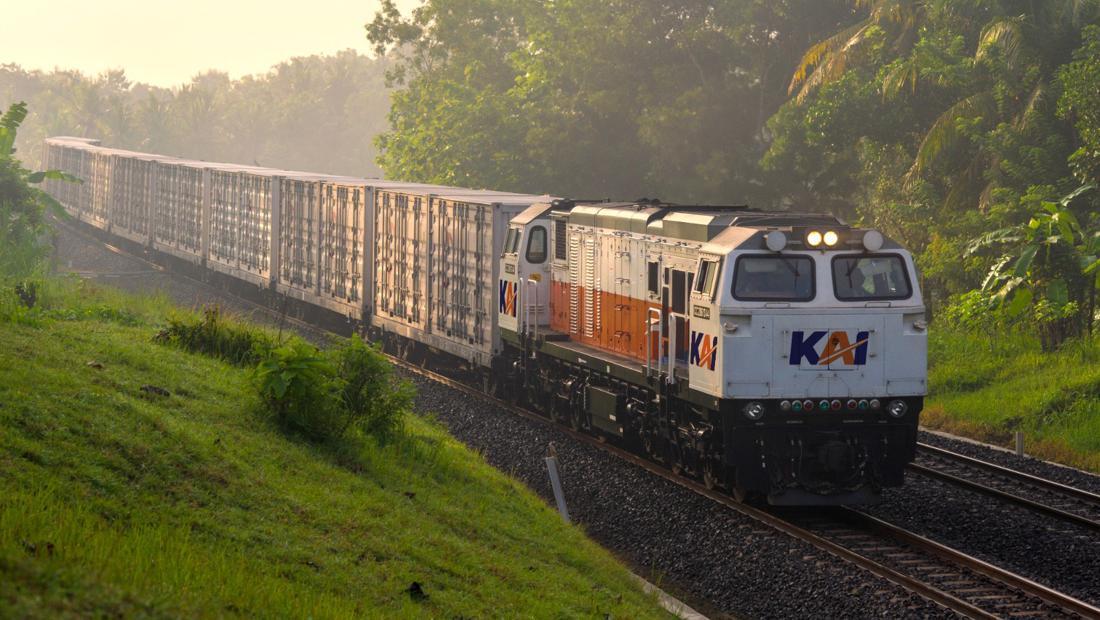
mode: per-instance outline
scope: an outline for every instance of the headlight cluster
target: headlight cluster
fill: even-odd
[[[805,238],[807,246],[814,248],[820,247],[823,243],[827,247],[835,247],[839,242],[840,238],[838,232],[829,230],[823,232],[815,230],[808,232]]]

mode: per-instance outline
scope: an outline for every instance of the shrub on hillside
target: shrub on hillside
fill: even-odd
[[[376,346],[368,345],[357,337],[352,337],[347,343],[331,352],[341,387],[340,395],[346,418],[346,428],[356,427],[367,433],[385,441],[399,433],[402,427],[402,414],[412,406],[414,391],[409,382],[399,381],[393,376],[392,367]]]
[[[201,317],[173,318],[169,320],[169,325],[158,333],[154,340],[159,343],[174,345],[189,351],[200,353],[219,358],[236,365],[248,366],[258,364],[275,345],[269,336],[258,329],[225,320],[217,306],[205,308]]]
[[[255,382],[264,407],[284,429],[299,433],[312,440],[326,442],[340,439],[354,431],[366,433],[384,442],[399,434],[403,426],[403,416],[412,404],[413,392],[411,385],[396,380],[388,363],[378,350],[356,337],[325,354],[299,340],[273,349],[256,365]]]
[[[256,367],[254,376],[255,384],[264,407],[284,429],[297,432],[315,441],[324,441],[339,438],[347,428],[339,397],[340,386],[333,366],[323,355],[310,345],[296,340],[271,350]]]

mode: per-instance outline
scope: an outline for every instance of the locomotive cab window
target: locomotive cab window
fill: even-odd
[[[734,298],[743,301],[764,301],[793,302],[810,301],[815,297],[814,276],[814,262],[810,257],[794,255],[779,256],[771,255],[744,255],[737,259],[732,290]]]
[[[720,261],[711,259],[700,259],[700,261],[695,279],[693,289],[697,293],[702,293],[712,298],[714,292],[718,277],[720,273]]]
[[[509,227],[501,254],[515,254],[518,252],[518,248],[522,234],[521,229]]]
[[[547,231],[545,227],[541,226],[535,226],[530,230],[526,251],[526,259],[529,264],[540,264],[546,261],[548,254]]]
[[[655,261],[647,262],[647,290],[652,295],[658,295],[660,292],[660,282],[659,263]]]
[[[907,299],[911,294],[911,289],[905,264],[900,255],[891,254],[887,255],[854,255],[833,257],[832,267],[835,297],[841,301],[863,301]]]

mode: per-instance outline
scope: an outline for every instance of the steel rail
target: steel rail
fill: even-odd
[[[990,474],[1020,485],[1060,496],[1068,500],[1084,505],[1087,510],[1100,514],[1100,496],[1086,491],[978,459],[926,444],[918,443],[919,450],[936,458],[955,463]],[[1055,517],[1100,532],[1100,521],[1053,505],[1032,499],[1011,491],[983,484],[929,465],[914,462],[909,464],[910,469],[922,475],[933,478],[1011,503],[1022,506],[1035,512]]]
[[[660,465],[592,436],[556,423],[542,415],[517,405],[486,394],[476,387],[389,355],[393,363],[409,372],[491,403],[518,416],[558,429],[573,439],[610,453],[625,461],[782,532],[856,565],[909,591],[946,608],[972,618],[996,618],[1000,617],[957,594],[900,571],[799,525],[792,520],[764,509],[738,502],[730,496],[706,488],[703,484],[676,474]],[[1054,608],[1065,610],[1066,615],[1100,619],[1100,609],[1008,571],[858,511],[844,508],[845,518],[919,550],[975,572],[1001,585],[1003,590],[1011,595],[1022,593]]]
[[[539,414],[485,393],[478,388],[391,355],[386,354],[387,358],[398,367],[474,397],[486,400],[501,408],[526,419],[555,428],[573,439],[609,453],[629,463],[711,500],[861,568],[933,603],[971,618],[999,618],[996,614],[943,589],[907,574],[802,527],[783,517],[758,507],[738,502],[730,496],[706,488],[703,484],[673,473],[662,466],[608,443],[557,423]],[[1100,619],[1100,609],[1044,586],[855,510],[843,509],[847,518],[864,522],[868,527],[982,574],[995,581],[1005,584],[1006,588],[1024,592],[1072,615]],[[182,277],[221,295],[230,297],[315,333],[332,333],[305,321],[279,314],[269,307],[246,298],[213,287],[207,283],[177,272],[169,272],[176,277]],[[103,245],[113,252],[147,263],[161,272],[164,268],[153,262],[121,250],[91,234],[66,227]]]

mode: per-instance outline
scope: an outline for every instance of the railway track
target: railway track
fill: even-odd
[[[1100,531],[1100,496],[1089,492],[926,444],[920,443],[918,447],[917,458],[909,467],[910,471],[1017,505],[1041,514],[1053,517],[1096,531]]]
[[[763,509],[742,503],[615,446],[551,421],[545,417],[524,408],[490,396],[462,382],[391,356],[394,365],[477,398],[490,400],[496,405],[524,418],[555,427],[575,440],[594,446],[663,478],[845,560],[963,616],[974,618],[1033,617],[1052,618],[1100,618],[1100,609],[1030,580],[861,512],[841,507],[824,511],[817,509]]]
[[[863,513],[845,508],[825,510],[769,510],[742,503],[615,446],[556,423],[539,414],[491,396],[461,381],[393,356],[386,356],[398,367],[476,398],[486,400],[521,417],[556,428],[574,439],[610,453],[629,463],[747,516],[763,524],[862,568],[944,608],[971,618],[1030,617],[1077,618],[1100,618],[1099,608]],[[316,335],[329,333],[305,321],[282,315],[259,303],[219,289],[219,293]],[[75,232],[104,246],[111,251],[141,261],[157,272],[164,269],[142,257],[130,254],[82,231],[70,227]],[[203,286],[210,285],[182,274],[182,277]]]

